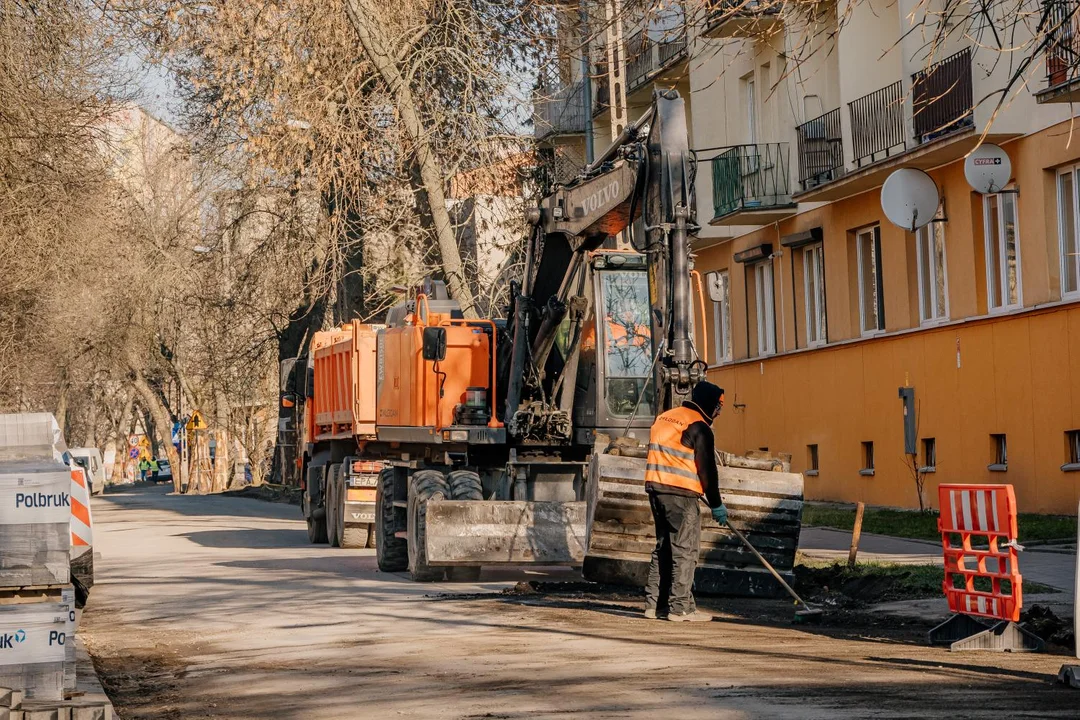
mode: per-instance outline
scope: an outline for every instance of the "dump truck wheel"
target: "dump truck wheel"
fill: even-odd
[[[338,514],[337,489],[337,479],[341,467],[339,463],[327,467],[325,490],[325,501],[327,535],[330,546],[335,547],[340,547],[340,518]]]
[[[376,549],[376,537],[375,524],[372,523],[367,525],[366,547],[370,549]]]
[[[319,544],[328,542],[325,517],[319,520],[314,519],[308,516],[307,507],[308,501],[305,494],[303,501],[305,508],[305,512],[309,542],[313,544]]]
[[[427,565],[425,529],[427,505],[429,501],[449,498],[451,494],[449,485],[442,473],[432,470],[422,470],[412,476],[408,503],[409,507],[408,544],[409,569],[413,580],[420,582],[431,582],[441,580],[445,573],[444,568],[432,568]]]
[[[394,468],[388,467],[380,471],[376,496],[376,519],[374,530],[377,565],[382,572],[399,572],[407,569],[409,561],[407,540],[395,537],[396,530],[394,501]]]
[[[482,484],[478,474],[472,471],[458,470],[447,474],[447,481],[450,487],[452,500],[483,500]]]
[[[369,533],[368,532],[367,526],[355,526],[353,527],[343,527],[341,531],[341,540],[340,547],[351,549],[358,549],[366,546]]]
[[[447,474],[447,481],[450,487],[452,500],[473,501],[483,501],[482,485],[479,475],[472,471],[458,470]],[[452,567],[447,570],[447,579],[453,582],[475,583],[479,581],[482,569],[480,566],[472,567]]]

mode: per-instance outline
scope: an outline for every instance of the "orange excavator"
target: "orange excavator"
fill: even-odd
[[[683,401],[708,369],[694,348],[695,288],[699,323],[704,323],[704,300],[691,268],[690,239],[697,229],[694,204],[695,161],[688,144],[683,99],[671,90],[655,92],[651,108],[572,182],[555,188],[528,216],[531,228],[521,280],[512,282],[506,318],[467,320],[440,280],[428,280],[410,297],[389,311],[385,325],[350,324],[315,335],[308,355],[283,363],[280,441],[292,478],[303,487],[303,510],[310,540],[348,547],[374,546],[382,571],[409,571],[416,580],[476,579],[483,565],[532,564],[584,566],[586,575],[609,581],[638,583],[651,550],[652,525],[644,490],[644,457],[654,416]],[[793,563],[802,491],[772,458],[737,462],[740,473],[761,473],[766,496],[793,501],[762,500],[755,509],[782,521],[766,531],[779,539],[772,561],[782,568]],[[722,567],[736,571],[755,562],[736,557],[742,546],[717,528],[716,548],[726,549]],[[737,524],[740,508],[727,490],[728,505]]]

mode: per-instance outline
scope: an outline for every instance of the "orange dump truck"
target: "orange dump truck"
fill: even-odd
[[[354,322],[315,335],[308,356],[283,367],[283,403],[293,411],[285,427],[296,428],[291,471],[304,489],[303,508],[311,541],[346,547],[376,546],[382,569],[411,570],[418,579],[441,578],[450,567],[459,578],[477,575],[481,564],[440,554],[440,567],[428,567],[424,530],[416,517],[432,498],[473,502],[485,498],[480,472],[460,468],[470,460],[481,471],[493,469],[483,459],[489,454],[502,473],[507,460],[506,431],[492,409],[497,392],[495,352],[498,330],[495,320],[464,320],[456,303],[448,299],[442,283],[428,283],[428,293],[391,311],[387,327]],[[507,552],[505,562],[531,562],[534,558]],[[500,560],[490,552],[479,558],[486,565]],[[573,562],[566,554],[547,560]]]

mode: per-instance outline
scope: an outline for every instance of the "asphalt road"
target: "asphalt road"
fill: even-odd
[[[165,488],[139,488],[94,499],[98,579],[83,617],[84,638],[116,707],[123,718],[684,718],[847,718],[1080,717],[1080,693],[1053,686],[1051,679],[1066,657],[1049,655],[960,655],[922,646],[911,628],[880,626],[791,626],[777,620],[791,611],[787,605],[721,602],[718,621],[692,625],[642,620],[634,602],[590,597],[498,594],[519,579],[542,579],[545,573],[516,570],[486,573],[481,586],[417,585],[402,576],[377,572],[372,551],[349,551],[309,545],[297,508],[241,498],[167,496]],[[550,578],[571,579],[570,571],[556,571]]]

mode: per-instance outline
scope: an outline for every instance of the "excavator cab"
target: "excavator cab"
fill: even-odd
[[[622,435],[629,429],[631,435],[647,437],[648,428],[656,412],[655,404],[656,392],[651,376],[657,345],[654,338],[646,257],[633,251],[594,251],[588,261],[588,293],[590,310],[581,339],[581,363],[578,369],[578,391],[574,406],[574,426],[611,436]],[[564,354],[565,332],[561,332],[558,347]]]

